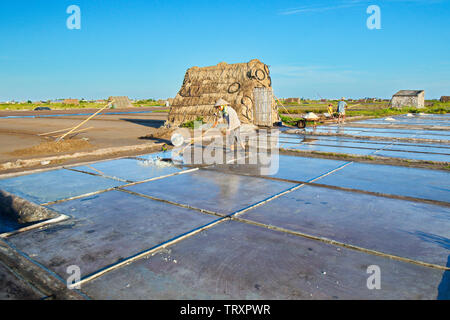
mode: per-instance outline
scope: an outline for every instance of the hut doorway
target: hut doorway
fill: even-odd
[[[260,87],[256,87],[253,92],[254,100],[254,124],[258,126],[265,126],[270,127],[273,125],[272,116],[272,107],[273,95],[272,88]]]

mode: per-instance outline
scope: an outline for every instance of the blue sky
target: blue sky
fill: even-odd
[[[245,62],[256,57],[270,66],[275,94],[279,97],[335,98],[340,97],[389,97],[399,89],[426,89],[426,98],[438,98],[442,95],[450,95],[450,0],[365,0],[291,1],[231,1],[109,0],[21,0],[7,1],[0,2],[0,100],[50,99],[67,97],[93,99],[116,95],[127,95],[133,98],[161,98],[174,97],[181,85],[186,69],[192,66],[208,66],[223,61],[230,63]],[[81,30],[70,30],[66,28],[67,6],[75,4],[81,8]],[[381,30],[369,30],[365,24],[369,16],[366,12],[368,5],[378,5],[381,10]]]

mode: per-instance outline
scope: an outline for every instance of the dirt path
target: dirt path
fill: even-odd
[[[73,127],[88,117],[67,114],[67,116],[61,117],[29,118],[0,118],[0,164],[11,163],[32,159],[38,157],[48,157],[72,154],[76,152],[94,152],[100,149],[110,149],[113,154],[135,154],[143,151],[130,149],[126,147],[143,145],[145,149],[157,144],[155,141],[139,138],[150,134],[165,123],[168,113],[156,113],[123,114],[113,115],[99,115],[80,128],[92,127],[92,128],[73,137],[86,143],[77,143],[69,148],[42,148],[37,146],[44,146],[54,140],[38,135],[40,134]],[[97,160],[110,157],[107,151],[103,157],[97,154],[93,157]],[[120,148],[124,148],[125,152],[120,152]],[[136,108],[132,110],[140,110],[143,108]],[[25,114],[33,112],[21,112]],[[36,153],[27,151],[39,151]]]
[[[95,113],[99,109],[79,108],[81,109],[72,109],[56,110],[58,109],[48,111],[46,110],[39,111],[29,110],[0,110],[0,117],[7,117],[32,116],[38,116],[61,115],[69,115],[91,113]],[[101,113],[129,113],[144,112],[153,111],[166,110],[168,107],[135,107],[133,108],[111,109],[110,108]]]

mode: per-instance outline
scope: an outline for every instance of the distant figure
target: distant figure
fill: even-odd
[[[328,106],[328,108],[327,112],[332,119],[333,117],[333,113],[334,115],[333,108],[333,104],[330,103]]]
[[[230,106],[228,102],[223,99],[219,99],[214,106],[219,112],[215,121],[213,128],[217,126],[218,122],[224,120],[227,122],[228,126],[226,135],[229,140],[230,144],[230,148],[233,152],[235,142],[239,144],[245,150],[245,146],[242,141],[240,135],[240,129],[241,123],[235,110]]]
[[[338,124],[340,124],[341,123],[341,119],[343,120],[342,123],[346,123],[345,122],[345,111],[347,107],[347,103],[345,102],[345,98],[342,98],[340,102],[339,100],[338,107]]]

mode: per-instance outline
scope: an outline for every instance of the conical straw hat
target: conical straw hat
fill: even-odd
[[[221,106],[225,106],[229,105],[229,103],[223,99],[221,97],[216,103],[214,106],[216,107]]]

